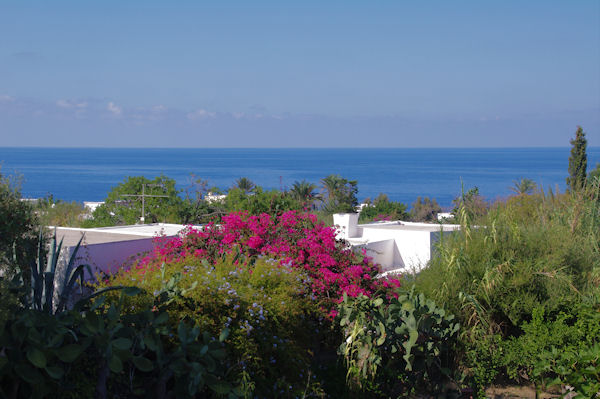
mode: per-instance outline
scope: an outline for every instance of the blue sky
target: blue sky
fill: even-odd
[[[380,1],[277,2],[259,1],[8,1],[0,0],[0,132],[2,146],[283,147],[383,147],[448,147],[567,146],[578,124],[583,126],[591,146],[600,146],[600,2],[593,0],[563,1],[440,1],[418,2]]]

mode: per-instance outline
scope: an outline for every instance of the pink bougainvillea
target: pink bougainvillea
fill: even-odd
[[[227,254],[244,254],[247,267],[251,267],[249,260],[253,257],[266,257],[286,266],[302,269],[307,273],[310,294],[323,301],[333,303],[339,301],[344,293],[350,296],[356,296],[362,293],[369,296],[378,290],[388,290],[400,286],[400,281],[392,278],[382,279],[373,278],[379,273],[379,266],[373,263],[369,257],[357,254],[348,248],[345,242],[336,239],[335,229],[318,222],[314,215],[289,210],[276,217],[265,214],[254,216],[241,211],[224,216],[220,225],[210,224],[200,229],[189,227],[178,237],[156,237],[153,251],[136,264],[134,271],[140,273],[159,268],[161,264],[191,256],[214,262],[217,258]]]
[[[375,221],[391,221],[392,219],[390,215],[382,214],[378,214],[372,219]]]

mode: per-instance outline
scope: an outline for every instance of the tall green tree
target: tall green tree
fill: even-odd
[[[235,186],[233,187],[237,188],[245,193],[248,193],[252,191],[256,188],[256,185],[249,179],[245,177],[241,177],[235,181]]]
[[[225,212],[223,205],[220,201],[208,201],[206,197],[209,192],[215,193],[218,189],[215,187],[209,187],[209,181],[191,174],[189,180],[189,185],[183,189],[184,203],[184,207],[181,215],[182,217],[181,222],[184,224],[203,224],[212,221],[220,221],[220,218]]]
[[[579,125],[573,139],[569,141],[572,146],[569,161],[569,165],[568,169],[569,175],[566,180],[567,186],[571,191],[577,191],[581,189],[585,186],[587,175],[587,156],[586,152],[587,142],[585,138],[585,133]]]
[[[343,178],[339,175],[331,174],[322,179],[321,180],[321,185],[325,195],[324,194],[325,199],[329,200],[333,199],[343,183],[342,182]]]
[[[430,222],[437,221],[437,213],[443,211],[437,202],[434,198],[425,197],[423,198],[419,196],[413,203],[409,214],[412,221],[417,222]]]
[[[289,193],[295,199],[305,204],[309,208],[313,209],[315,201],[319,198],[319,196],[316,191],[317,187],[316,185],[305,180],[294,182],[292,187]]]
[[[19,183],[14,178],[3,176],[0,170],[0,272],[10,274],[19,270],[23,270],[27,273],[31,262],[35,260],[39,234],[38,220],[30,202],[22,200]]]
[[[461,209],[465,211],[469,219],[470,220],[474,220],[487,214],[489,209],[490,205],[480,193],[478,187],[474,187],[465,192],[463,191],[460,197],[455,198],[453,201],[453,206],[452,214],[457,218],[461,213]],[[527,189],[528,182],[520,189]]]
[[[372,203],[365,202],[369,204],[363,208],[360,213],[359,220],[361,222],[369,222],[375,220],[406,220],[408,217],[407,206],[400,202],[390,201],[388,196],[381,192],[373,201]]]
[[[509,189],[518,195],[532,194],[537,188],[536,183],[530,179],[526,178],[521,178],[520,180],[514,181],[514,185]]]
[[[145,197],[144,202],[144,223],[151,223],[163,222],[172,223],[181,223],[184,209],[184,201],[179,195],[180,191],[175,186],[175,180],[162,175],[151,180],[143,176],[127,177],[124,182],[112,188],[107,197],[104,204],[95,209],[92,219],[84,222],[84,226],[88,227],[103,226],[126,225],[139,223],[142,215],[142,198],[137,196],[143,192],[147,195],[165,196],[167,197]]]
[[[277,215],[289,210],[301,210],[303,207],[303,202],[299,201],[289,194],[276,190],[263,191],[262,187],[256,186],[251,194],[249,194],[238,188],[234,188],[230,189],[224,201],[223,206],[227,212],[245,211],[252,215],[257,215],[263,213],[267,213],[271,215]]]
[[[328,213],[336,213],[355,212],[358,201],[356,195],[358,191],[357,182],[356,180],[348,180],[338,175],[332,174],[322,179],[321,182],[325,195],[323,210]]]

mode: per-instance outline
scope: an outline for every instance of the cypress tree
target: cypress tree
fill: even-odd
[[[570,140],[570,144],[572,145],[569,161],[568,172],[569,170],[569,176],[566,180],[568,189],[576,191],[584,187],[586,182],[587,174],[587,156],[586,151],[587,141],[585,138],[585,133],[579,125],[578,127],[574,139]]]

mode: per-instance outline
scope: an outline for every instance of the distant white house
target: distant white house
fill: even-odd
[[[92,213],[96,210],[96,208],[106,203],[103,201],[84,201],[83,203],[85,210],[91,214]]]
[[[356,207],[356,211],[359,213],[366,207],[374,206],[372,204],[366,203],[361,203]]]
[[[227,196],[228,195],[220,194],[213,194],[212,192],[208,192],[204,197],[205,201],[207,201],[209,203],[213,203],[220,202],[220,203],[224,202]]]
[[[382,266],[382,272],[416,272],[426,266],[431,258],[435,244],[440,238],[442,234],[452,232],[459,229],[460,225],[444,224],[414,223],[401,221],[385,222],[378,222],[366,224],[358,224],[358,214],[334,214],[334,223],[338,228],[338,238],[346,240],[350,246],[356,249],[364,248],[374,261]]]
[[[20,198],[20,201],[25,202],[31,203],[34,204],[40,201],[42,199],[40,198]]]
[[[450,212],[441,212],[437,214],[437,220],[440,221],[448,220],[454,218],[454,214],[453,214]]]

